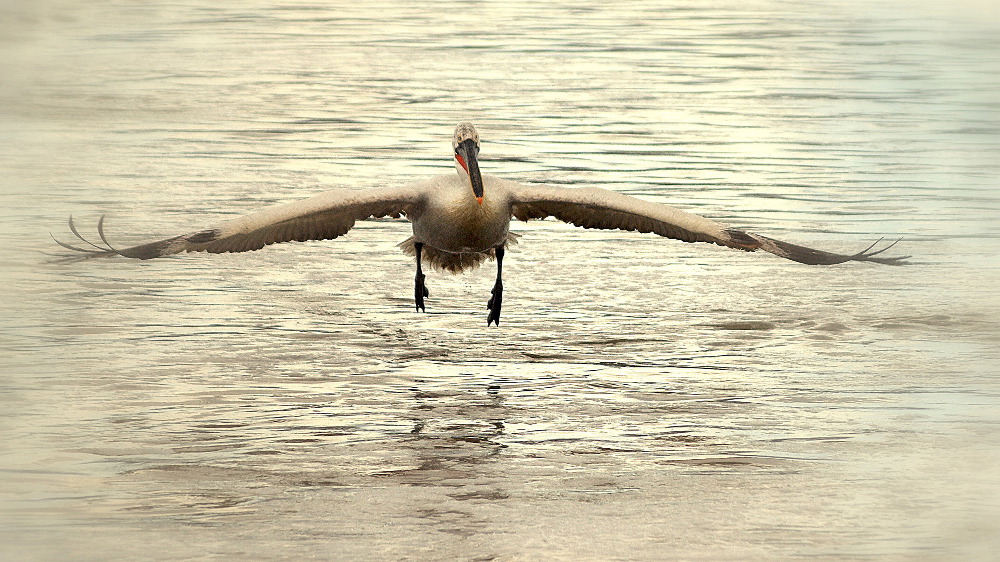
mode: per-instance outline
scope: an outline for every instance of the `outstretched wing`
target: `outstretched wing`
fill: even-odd
[[[814,265],[828,265],[852,261],[865,261],[893,265],[902,265],[907,257],[875,257],[893,245],[873,251],[875,245],[855,254],[838,254],[801,246],[730,228],[709,219],[670,207],[598,188],[565,188],[541,185],[527,185],[503,180],[503,185],[511,196],[513,215],[520,220],[538,219],[550,216],[583,228],[614,229],[652,233],[687,242],[707,242],[748,251],[762,250],[797,262]]]
[[[69,225],[73,234],[92,248],[75,246],[56,240],[62,247],[86,253],[86,257],[117,255],[131,258],[149,259],[177,253],[202,251],[214,253],[251,251],[279,242],[334,239],[348,232],[358,220],[391,216],[411,215],[419,210],[423,200],[423,191],[419,183],[408,186],[360,191],[341,189],[328,191],[307,199],[265,209],[224,223],[219,226],[124,249],[116,249],[109,244],[104,233],[103,216],[98,224],[98,232],[104,246],[92,243],[81,235],[70,218]]]

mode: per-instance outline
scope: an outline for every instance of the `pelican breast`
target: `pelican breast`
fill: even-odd
[[[442,176],[435,184],[433,191],[427,198],[419,220],[413,222],[413,231],[416,240],[443,251],[456,253],[487,252],[506,241],[511,216],[509,194],[494,178],[484,176],[484,196],[481,204],[477,201],[467,180],[458,176]]]

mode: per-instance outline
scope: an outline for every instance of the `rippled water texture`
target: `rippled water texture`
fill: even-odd
[[[352,3],[80,2],[6,3],[0,14],[0,169],[3,298],[0,325],[0,557],[11,560],[202,559],[584,559],[986,559],[1000,547],[998,335],[998,181],[1000,177],[1000,32],[987,3],[927,5],[886,1],[566,3],[375,2]],[[375,187],[451,171],[450,130],[460,120],[476,121],[483,136],[482,169],[517,181],[598,186],[678,206],[767,235],[838,251],[856,251],[885,235],[915,262],[905,269],[863,264],[811,268],[772,257],[627,233],[586,231],[547,221],[515,226],[524,236],[505,262],[506,305],[500,329],[484,327],[494,265],[460,276],[431,273],[427,315],[412,312],[412,262],[394,246],[410,232],[404,221],[367,222],[337,241],[287,244],[244,255],[187,255],[146,262],[115,259],[49,264],[70,214],[90,234],[103,213],[109,238],[121,245],[192,231],[261,207],[337,187]]]

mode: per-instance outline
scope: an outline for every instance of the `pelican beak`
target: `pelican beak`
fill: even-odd
[[[456,151],[456,157],[469,176],[473,192],[479,204],[482,205],[483,195],[483,184],[478,164],[478,147],[473,139],[467,139],[458,144]]]

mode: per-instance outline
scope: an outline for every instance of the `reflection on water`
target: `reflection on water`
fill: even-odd
[[[998,44],[988,21],[891,3],[575,6],[549,4],[337,6],[304,3],[224,8],[195,2],[90,6],[52,2],[1,10],[0,107],[5,287],[0,343],[3,350],[0,553],[10,559],[203,558],[465,559],[860,558],[987,558],[998,537],[997,346],[997,214]],[[603,187],[689,208],[741,227],[838,251],[857,250],[881,236],[900,237],[914,267],[804,267],[772,258],[615,232],[582,231],[547,221],[516,226],[524,236],[506,260],[504,328],[484,328],[493,265],[463,276],[429,275],[428,314],[412,313],[412,263],[395,248],[409,228],[396,220],[365,223],[335,242],[286,245],[246,255],[186,256],[146,262],[46,263],[69,213],[90,226],[105,212],[109,237],[122,244],[193,230],[271,203],[299,198],[331,186],[370,187],[450,171],[449,131],[465,118],[476,122],[484,136],[483,169],[515,179]]]

